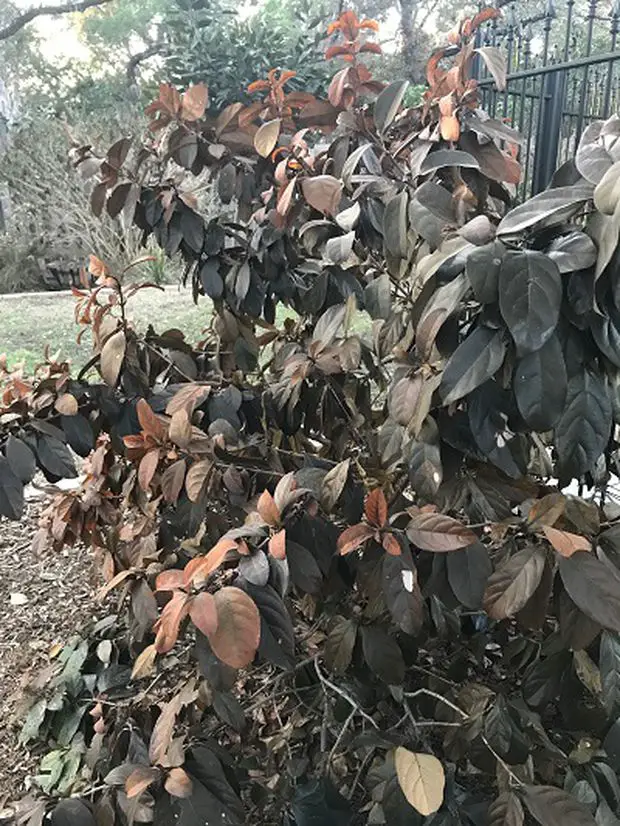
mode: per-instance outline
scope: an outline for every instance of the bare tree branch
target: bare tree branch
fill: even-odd
[[[143,51],[132,56],[127,64],[126,69],[127,82],[131,86],[137,84],[137,70],[139,65],[144,61],[156,55],[165,53],[167,47],[165,43],[154,43]]]
[[[2,29],[0,29],[0,41],[10,38],[32,21],[39,16],[48,15],[54,16],[68,13],[84,11],[92,7],[103,5],[113,1],[111,0],[74,0],[74,2],[67,2],[63,4],[42,6],[30,9],[18,16]]]

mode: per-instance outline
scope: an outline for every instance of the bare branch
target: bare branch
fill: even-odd
[[[165,53],[167,46],[163,43],[153,43],[143,51],[136,54],[131,57],[127,64],[126,69],[127,82],[131,86],[137,84],[137,70],[139,65],[144,61],[156,55]]]
[[[47,15],[55,16],[75,12],[79,12],[84,11],[90,8],[106,4],[113,0],[81,0],[73,2],[67,2],[63,4],[36,7],[28,10],[15,18],[10,23],[0,30],[0,41],[8,39],[14,35],[37,17]]]

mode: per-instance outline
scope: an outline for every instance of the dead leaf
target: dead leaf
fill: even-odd
[[[399,784],[409,804],[424,816],[431,815],[441,807],[444,798],[445,776],[443,767],[437,758],[430,754],[414,753],[403,747],[398,747],[395,752],[394,760]]]
[[[388,508],[384,493],[380,488],[376,488],[367,497],[365,503],[365,514],[367,519],[370,524],[378,528],[382,527],[386,524],[388,515]]]
[[[253,660],[260,641],[260,614],[254,601],[242,590],[233,586],[225,586],[215,593],[214,598],[216,603],[218,620],[217,630],[209,636],[209,641],[216,656],[224,663],[233,668],[242,668],[250,664]]]
[[[55,403],[55,408],[60,415],[73,416],[78,413],[78,403],[76,398],[70,393],[64,393],[58,397]]]
[[[203,117],[208,103],[208,88],[203,82],[190,87],[185,93],[182,98],[181,116],[184,120],[195,121]]]
[[[171,418],[168,435],[172,442],[182,449],[186,449],[192,438],[192,427],[188,413],[184,406],[174,412]]]
[[[555,550],[562,556],[566,558],[570,557],[577,551],[591,551],[592,546],[589,540],[582,536],[554,528],[547,525],[543,525],[543,531],[547,539]]]
[[[111,335],[105,342],[102,348],[100,356],[100,368],[101,374],[106,384],[113,387],[116,385],[125,355],[126,349],[126,339],[125,334],[121,329]]]
[[[180,767],[176,767],[171,769],[165,781],[164,785],[169,794],[175,797],[182,798],[186,798],[192,796],[193,786],[192,781],[188,774]]]
[[[281,128],[281,120],[277,118],[260,125],[254,136],[254,146],[257,152],[261,157],[265,158],[269,156],[275,147],[279,137]]]

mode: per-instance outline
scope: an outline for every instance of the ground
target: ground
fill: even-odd
[[[90,556],[84,548],[69,549],[59,553],[49,551],[38,557],[31,549],[31,538],[36,529],[40,502],[31,501],[21,522],[10,522],[0,516],[0,811],[7,801],[13,801],[23,795],[30,776],[36,768],[39,758],[18,742],[19,725],[17,719],[22,705],[33,685],[58,644],[66,642],[92,614],[97,581]]]
[[[0,295],[0,318],[2,322],[2,335],[0,341],[0,351],[7,354],[10,365],[23,361],[29,371],[40,361],[46,344],[50,345],[52,352],[61,347],[63,357],[69,358],[78,369],[90,357],[90,347],[88,337],[81,346],[76,343],[77,327],[74,320],[75,299],[71,293],[48,293]],[[144,330],[149,322],[157,325],[158,330],[177,327],[183,330],[190,341],[199,340],[203,329],[208,325],[211,311],[209,302],[202,297],[196,306],[192,300],[191,291],[180,286],[166,287],[164,291],[153,289],[140,291],[130,303],[128,312],[139,330]]]

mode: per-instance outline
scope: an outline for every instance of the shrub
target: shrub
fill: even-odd
[[[95,257],[77,298],[76,319],[91,335],[100,381],[88,382],[49,360],[34,381],[7,374],[3,391],[0,511],[19,518],[23,484],[39,467],[51,481],[76,472],[70,448],[85,459],[85,489],[60,495],[48,508],[35,542],[57,547],[82,541],[92,546],[107,580],[102,595],[120,591],[121,612],[99,623],[89,639],[63,653],[51,690],[30,710],[22,738],[47,737],[55,747],[44,768],[44,790],[91,797],[97,822],[277,822],[286,807],[290,823],[504,823],[581,824],[612,822],[620,813],[618,770],[620,611],[619,536],[607,485],[616,455],[618,341],[615,302],[618,246],[619,120],[594,124],[585,132],[574,162],[559,170],[550,189],[511,209],[511,192],[519,177],[517,133],[479,110],[477,85],[469,76],[475,28],[498,13],[486,9],[458,29],[456,54],[441,49],[427,63],[428,88],[420,107],[402,108],[406,83],[377,84],[362,57],[376,51],[374,23],[345,12],[330,30],[341,37],[326,56],[342,62],[329,87],[328,102],[286,88],[288,73],[274,71],[251,86],[257,102],[209,116],[207,87],[196,85],[181,94],[165,84],[148,110],[154,139],[142,148],[120,139],[100,163],[85,147],[76,163],[93,170],[93,208],[127,216],[170,255],[180,252],[195,297],[209,295],[216,311],[203,343],[190,344],[178,329],[135,334],[129,312],[142,293]],[[191,184],[207,170],[237,217],[202,216]],[[90,809],[74,798],[57,804],[55,818],[92,823]],[[355,331],[355,313],[362,308],[374,319],[370,340]],[[589,500],[562,490],[575,480],[598,491]],[[482,54],[502,86],[501,65],[492,49]],[[296,313],[276,325],[276,308],[283,303]]]

